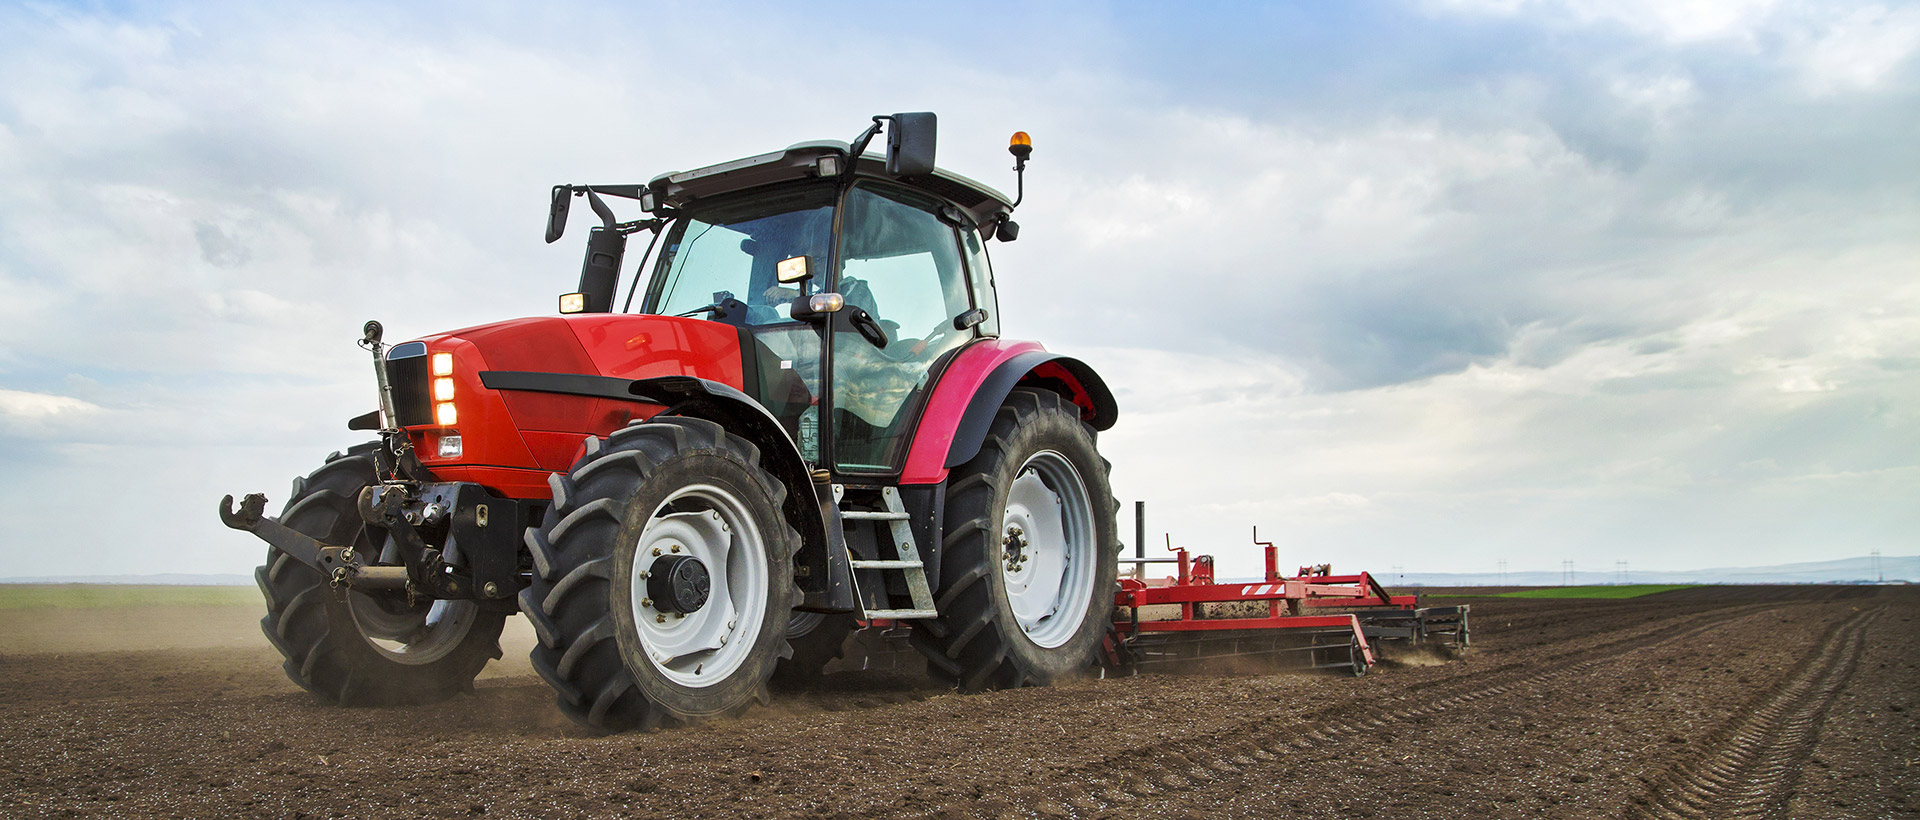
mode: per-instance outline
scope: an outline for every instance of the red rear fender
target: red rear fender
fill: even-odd
[[[927,484],[945,481],[949,467],[972,458],[984,436],[985,427],[1013,387],[1028,386],[1059,391],[1081,409],[1082,418],[1099,431],[1111,427],[1117,416],[1117,406],[1103,380],[1089,367],[1075,359],[1048,353],[1039,343],[986,338],[963,349],[941,375],[924,412],[901,477],[901,484]]]

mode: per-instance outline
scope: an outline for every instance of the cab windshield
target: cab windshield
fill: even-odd
[[[832,184],[809,184],[772,192],[761,190],[734,202],[723,200],[695,209],[672,225],[641,311],[651,314],[709,316],[715,308],[733,310],[727,304],[733,300],[745,305],[745,317],[727,317],[730,322],[754,326],[789,322],[791,302],[804,288],[818,292],[831,245],[831,222],[836,190]],[[817,276],[802,285],[779,285],[775,273],[779,261],[805,255]]]

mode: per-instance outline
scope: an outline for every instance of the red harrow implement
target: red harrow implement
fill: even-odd
[[[1136,502],[1136,556],[1120,562],[1136,566],[1132,577],[1121,577],[1115,597],[1116,617],[1107,645],[1107,665],[1126,670],[1161,664],[1205,665],[1222,659],[1297,654],[1311,667],[1345,669],[1362,676],[1378,659],[1377,644],[1388,639],[1417,645],[1435,637],[1458,649],[1469,643],[1468,606],[1420,607],[1417,595],[1392,595],[1369,573],[1334,575],[1329,564],[1300,567],[1293,578],[1281,575],[1275,544],[1259,540],[1256,527],[1253,542],[1264,549],[1265,577],[1250,581],[1218,581],[1213,557],[1167,545],[1173,557],[1147,558],[1144,553],[1144,502]],[[1149,579],[1146,567],[1153,564],[1174,564],[1175,575]]]
[[[1102,672],[1241,670],[1287,667],[1341,670],[1360,677],[1379,661],[1386,645],[1435,645],[1456,651],[1470,644],[1469,606],[1421,607],[1417,595],[1393,595],[1369,573],[1334,575],[1329,564],[1301,566],[1291,578],[1280,573],[1276,545],[1259,539],[1256,527],[1253,542],[1264,551],[1265,575],[1259,580],[1221,582],[1217,577],[1214,557],[1168,546],[1171,557],[1148,557],[1137,546],[1134,558],[1120,558],[1119,565],[1136,567],[1131,576],[1121,572],[1114,598],[1113,622],[1103,647]],[[903,669],[914,660],[905,624],[883,619],[860,621],[860,630],[849,642],[840,669]],[[1136,502],[1136,544],[1144,544],[1144,502]],[[1148,565],[1172,565],[1176,572],[1156,579],[1145,572]]]

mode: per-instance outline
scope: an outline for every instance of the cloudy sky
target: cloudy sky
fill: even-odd
[[[343,421],[374,406],[369,363],[353,342],[364,319],[382,319],[394,339],[548,310],[577,277],[578,241],[540,242],[548,185],[632,181],[818,138],[851,139],[875,112],[938,111],[943,166],[1011,188],[1006,134],[1024,128],[1035,140],[1019,243],[994,247],[1005,331],[1082,357],[1106,373],[1122,404],[1121,424],[1102,438],[1122,501],[1148,500],[1152,531],[1220,555],[1229,574],[1256,570],[1250,527],[1283,544],[1283,561],[1414,572],[1509,569],[1676,569],[1920,553],[1920,7],[1909,4],[1751,0],[1443,0],[1410,3],[889,5],[611,4],[556,10],[501,4],[0,3],[0,517],[0,576],[251,571],[261,545],[216,523],[218,496],[259,489],[282,502],[289,478],[357,440]]]

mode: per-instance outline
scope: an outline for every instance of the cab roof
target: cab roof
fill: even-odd
[[[850,144],[832,140],[800,142],[785,149],[686,171],[662,174],[652,179],[647,188],[654,194],[656,207],[683,208],[705,198],[795,180],[833,178],[846,174]],[[939,168],[929,175],[906,177],[888,173],[882,155],[869,153],[859,158],[853,171],[858,176],[891,180],[945,199],[965,209],[978,225],[991,225],[1012,211],[1013,202],[1003,193],[967,177]]]

